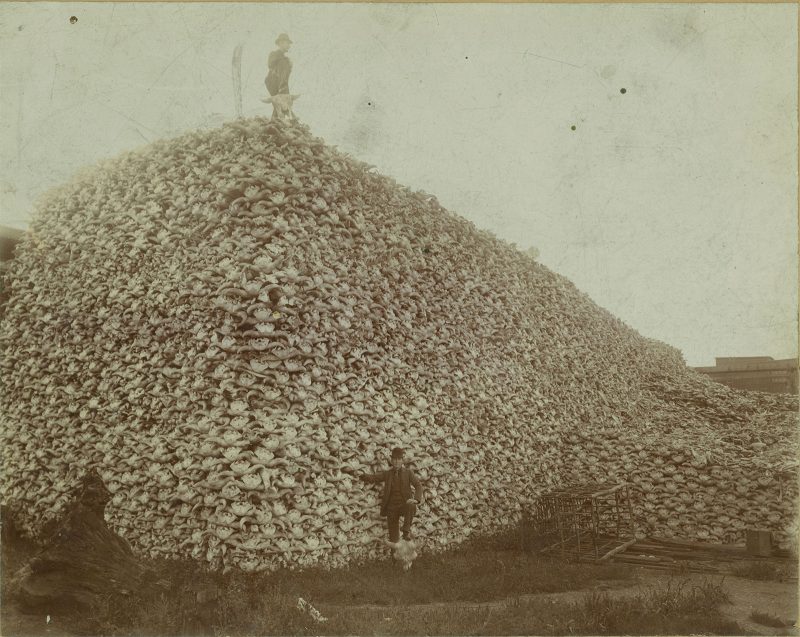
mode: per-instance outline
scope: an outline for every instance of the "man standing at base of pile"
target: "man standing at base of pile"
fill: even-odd
[[[411,470],[403,465],[404,450],[396,446],[391,453],[391,460],[392,468],[373,474],[366,474],[359,476],[360,480],[366,483],[374,483],[383,482],[383,488],[380,513],[387,518],[387,523],[390,542],[395,543],[399,541],[399,517],[404,517],[403,530],[403,540],[412,540],[411,525],[416,512],[417,504],[421,504],[424,500],[422,485]],[[411,492],[412,485],[414,489],[414,498]]]

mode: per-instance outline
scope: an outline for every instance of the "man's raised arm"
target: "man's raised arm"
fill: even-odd
[[[371,474],[363,474],[358,476],[361,481],[367,483],[372,483],[381,482],[385,481],[387,472],[383,471],[377,473]]]

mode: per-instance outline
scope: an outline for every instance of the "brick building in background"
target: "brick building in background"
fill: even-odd
[[[707,375],[716,381],[733,388],[738,389],[776,393],[798,393],[798,361],[794,359],[784,359],[776,360],[771,357],[763,356],[759,357],[717,357],[715,367],[694,367],[695,370]]]

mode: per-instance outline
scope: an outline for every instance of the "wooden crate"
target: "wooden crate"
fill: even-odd
[[[746,541],[747,553],[753,555],[766,557],[772,555],[772,532],[765,530],[747,529],[746,534]]]
[[[523,514],[523,524],[542,540],[549,540],[541,552],[560,553],[561,557],[581,560],[599,561],[607,559],[623,550],[635,541],[634,525],[627,484],[590,483],[563,487],[543,495],[533,502]]]

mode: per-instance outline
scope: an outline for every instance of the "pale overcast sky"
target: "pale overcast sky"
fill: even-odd
[[[243,112],[247,116],[271,112],[263,105],[265,62],[278,32],[288,32],[293,40],[291,90],[302,95],[294,109],[315,134],[406,184],[435,194],[444,206],[523,248],[536,245],[543,261],[641,333],[678,347],[691,365],[713,364],[714,356],[769,355],[783,359],[797,354],[797,5],[441,5],[0,3],[0,147],[2,224],[25,228],[33,201],[48,188],[67,180],[76,169],[149,142],[235,117],[230,58],[236,45],[242,44]]]

